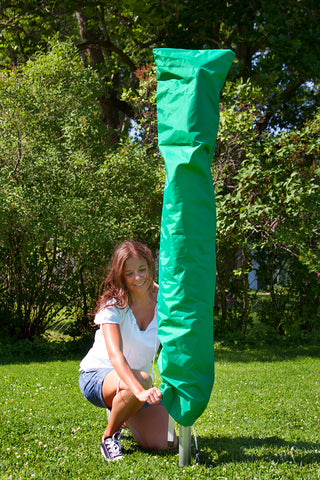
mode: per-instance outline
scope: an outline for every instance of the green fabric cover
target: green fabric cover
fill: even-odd
[[[158,310],[159,320],[159,336],[162,346],[158,362],[159,370],[162,380],[161,388],[164,404],[170,415],[182,426],[191,426],[205,409],[210,397],[214,380],[213,313],[216,268],[215,261],[215,246],[216,220],[213,182],[210,168],[213,157],[219,122],[219,108],[220,92],[234,57],[234,52],[227,50],[205,50],[153,49],[157,70],[157,98],[158,144],[166,166],[166,178],[161,225]]]

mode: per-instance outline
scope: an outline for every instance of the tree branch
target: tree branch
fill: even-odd
[[[79,48],[79,50],[85,50],[88,48],[93,48],[96,46],[102,47],[114,52],[126,63],[133,72],[137,70],[137,67],[132,61],[127,54],[126,54],[120,49],[110,41],[104,40],[98,40],[98,39],[93,42],[85,42],[77,45],[77,48]]]

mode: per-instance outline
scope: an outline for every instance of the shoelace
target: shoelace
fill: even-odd
[[[105,443],[107,449],[109,450],[112,455],[116,455],[121,454],[121,447],[120,443],[118,439],[118,432],[117,432],[112,436],[111,440],[113,441]]]
[[[112,437],[115,442],[117,442],[117,445],[118,443],[120,448],[120,441],[122,438],[122,432],[121,430],[116,432],[115,432]]]

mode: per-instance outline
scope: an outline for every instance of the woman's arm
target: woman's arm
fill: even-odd
[[[162,395],[159,389],[155,387],[145,390],[133,373],[123,354],[122,347],[122,340],[119,325],[117,324],[111,324],[107,323],[102,325],[102,330],[110,360],[115,370],[121,379],[133,393],[139,401],[144,402],[146,401],[151,404],[157,404],[161,400]]]

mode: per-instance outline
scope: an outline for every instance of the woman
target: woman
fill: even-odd
[[[81,373],[79,383],[81,391],[90,402],[97,406],[110,409],[108,424],[102,438],[101,452],[108,461],[122,459],[121,447],[119,440],[119,430],[124,423],[129,428],[137,442],[143,447],[149,449],[168,449],[167,435],[168,429],[168,414],[161,402],[162,395],[159,389],[153,386],[149,372],[159,346],[157,334],[157,301],[158,287],[154,280],[154,266],[152,254],[148,247],[136,241],[126,241],[117,247],[112,258],[110,270],[104,282],[104,291],[97,303],[95,319],[95,323],[100,326],[96,333],[93,346],[81,363],[80,368]],[[175,436],[173,448],[178,444]]]

